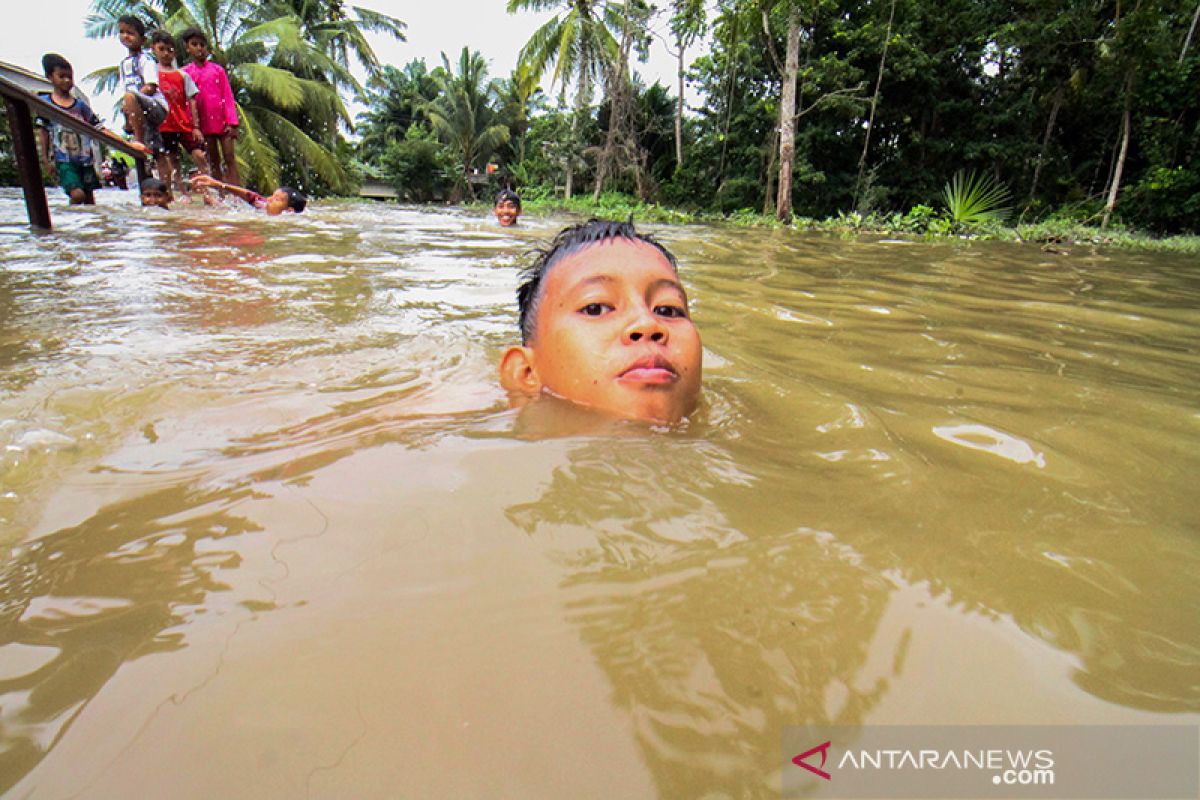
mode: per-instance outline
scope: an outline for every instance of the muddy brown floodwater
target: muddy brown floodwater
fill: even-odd
[[[364,204],[320,205],[292,219],[196,209],[143,213],[128,195],[104,192],[96,212],[55,207],[55,233],[30,234],[19,193],[0,191],[0,788],[15,797],[770,797],[779,794],[783,726],[827,723],[1197,723],[1200,703],[1200,270],[1194,258],[1087,249],[1051,255],[1029,246],[854,240],[727,227],[648,227],[678,254],[705,346],[704,407],[675,430],[603,423],[545,403],[510,412],[494,378],[497,357],[517,336],[513,298],[520,253],[568,221],[544,218],[504,232],[482,215]]]

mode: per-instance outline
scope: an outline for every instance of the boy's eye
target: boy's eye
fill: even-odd
[[[659,305],[654,308],[655,314],[669,318],[686,318],[686,311],[682,306],[670,305]]]
[[[599,316],[605,312],[612,309],[612,306],[602,303],[590,303],[579,309],[579,313],[588,316]]]

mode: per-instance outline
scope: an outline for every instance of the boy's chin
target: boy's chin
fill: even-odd
[[[517,428],[519,434],[536,438],[581,435],[620,434],[646,430],[647,426],[675,425],[687,417],[685,413],[671,412],[655,408],[611,408],[582,404],[547,392],[535,397],[510,395],[510,407],[520,409]]]

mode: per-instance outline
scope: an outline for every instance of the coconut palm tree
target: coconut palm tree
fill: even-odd
[[[438,85],[423,59],[414,59],[402,68],[386,66],[370,80],[362,98],[368,109],[359,115],[357,129],[361,136],[359,147],[362,159],[373,162],[382,156],[391,142],[404,140],[410,126],[424,118],[424,109],[438,94]]]
[[[474,189],[467,177],[473,169],[482,167],[488,156],[509,139],[510,131],[503,123],[493,104],[496,98],[496,85],[487,79],[487,64],[480,53],[464,47],[459,56],[456,73],[446,55],[442,53],[443,67],[434,71],[433,76],[440,94],[425,107],[425,113],[434,129],[455,155],[463,170],[455,189],[455,199],[459,198],[464,185],[471,198],[475,197]]]
[[[522,62],[528,62],[539,77],[552,68],[551,90],[556,83],[564,92],[568,84],[573,82],[576,88],[575,109],[571,125],[571,137],[575,140],[580,120],[587,108],[593,87],[602,80],[607,69],[618,58],[619,46],[613,32],[621,30],[622,20],[618,11],[600,0],[508,0],[507,11],[512,14],[521,11],[545,11],[557,8],[561,11],[537,30],[521,50],[519,57]],[[566,197],[571,198],[573,186],[573,171],[568,160],[565,191]]]
[[[510,153],[516,162],[524,162],[526,155],[526,135],[528,131],[530,110],[540,99],[542,92],[540,85],[540,76],[528,62],[519,62],[508,79],[504,79],[496,81],[501,115],[511,132]]]

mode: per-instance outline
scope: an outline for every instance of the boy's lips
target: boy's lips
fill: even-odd
[[[618,376],[618,380],[643,384],[667,384],[678,380],[679,375],[669,361],[661,356],[649,356],[635,362],[629,366]]]

